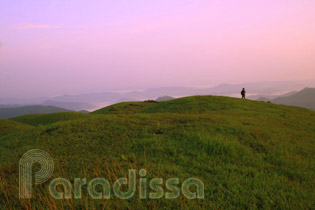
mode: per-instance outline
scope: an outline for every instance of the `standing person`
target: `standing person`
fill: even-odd
[[[243,99],[247,98],[245,97],[246,93],[245,88],[244,87],[241,92],[242,98]]]

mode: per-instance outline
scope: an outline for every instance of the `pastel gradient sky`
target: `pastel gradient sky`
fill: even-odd
[[[89,92],[100,92],[110,90],[137,89],[165,86],[190,86],[194,87],[207,86],[220,83],[237,83],[263,81],[315,79],[315,0],[155,0],[1,0],[0,5],[0,97],[30,97]]]

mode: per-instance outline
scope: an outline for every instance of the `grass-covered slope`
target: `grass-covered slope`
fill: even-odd
[[[240,113],[251,112],[279,112],[290,109],[288,107],[271,104],[266,104],[266,102],[260,102],[249,100],[244,100],[236,98],[227,97],[221,96],[192,96],[186,97],[161,102],[153,106],[147,107],[139,111],[139,113],[167,113],[190,114],[198,114],[213,113],[218,112],[218,113],[226,111],[229,112],[236,112]]]
[[[261,102],[241,100],[231,98],[203,96],[205,97],[190,97],[157,104],[144,110],[147,114],[93,115],[86,119],[56,123],[31,130],[24,134],[18,133],[0,138],[0,205],[7,209],[93,209],[247,209],[252,208],[275,209],[310,209],[314,207],[315,145],[315,112],[301,108],[289,107]],[[182,194],[179,198],[171,200],[163,198],[155,200],[139,199],[139,187],[135,196],[128,200],[118,200],[112,192],[110,200],[93,200],[88,196],[86,187],[82,188],[84,198],[59,201],[54,199],[49,195],[47,187],[49,182],[35,187],[33,193],[34,197],[31,201],[18,199],[18,163],[21,156],[29,150],[35,148],[45,150],[54,158],[55,170],[52,178],[62,177],[70,180],[73,185],[73,178],[87,178],[87,182],[94,178],[99,177],[109,180],[111,184],[121,177],[127,177],[128,169],[146,169],[148,182],[153,178],[163,178],[164,182],[167,178],[178,177],[181,182],[190,177],[197,177],[205,183],[205,200],[188,200]],[[165,183],[160,186],[168,193]],[[148,193],[152,191],[148,186]],[[139,180],[137,175],[137,186]]]
[[[25,115],[13,118],[10,119],[10,120],[18,122],[35,126],[41,125],[45,125],[50,124],[61,121],[66,121],[71,120],[82,119],[90,117],[90,115],[84,113],[72,112],[61,112],[61,113],[41,114],[35,114]]]
[[[157,104],[159,102],[153,101],[145,101],[143,102],[123,102],[111,105],[101,109],[92,112],[92,114],[133,114],[138,112],[148,107],[150,107]]]
[[[24,131],[32,128],[34,127],[26,124],[25,124],[9,120],[1,119],[0,120],[0,137],[3,136],[13,133],[21,131]]]

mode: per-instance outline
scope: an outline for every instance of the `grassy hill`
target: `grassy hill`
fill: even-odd
[[[25,131],[32,128],[34,127],[26,124],[25,124],[8,120],[2,119],[0,119],[0,137],[3,136],[13,133],[15,133],[21,131]]]
[[[61,113],[41,114],[35,114],[25,115],[13,118],[10,118],[10,120],[18,122],[35,126],[51,124],[56,122],[65,121],[71,120],[82,119],[90,117],[90,115],[84,113],[74,112],[61,112]]]
[[[14,133],[0,138],[0,205],[8,209],[95,209],[247,209],[252,208],[275,209],[310,209],[314,207],[315,145],[315,112],[305,109],[261,102],[222,97],[206,96],[198,96],[177,99],[164,102],[150,104],[146,102],[116,104],[98,111],[86,118],[59,122],[38,127],[22,133]],[[36,148],[45,150],[54,158],[55,170],[52,178],[62,177],[70,180],[73,185],[73,178],[87,178],[87,182],[96,177],[106,178],[112,184],[118,177],[127,177],[128,169],[147,169],[146,179],[161,178],[165,181],[169,178],[178,177],[181,182],[190,177],[196,177],[202,180],[205,186],[205,200],[188,200],[182,194],[176,199],[139,200],[139,188],[132,199],[124,200],[117,199],[112,192],[110,200],[94,200],[88,196],[86,187],[82,187],[83,199],[55,200],[49,194],[47,188],[48,182],[36,186],[33,193],[34,197],[31,201],[18,199],[18,163],[21,156],[29,150]],[[165,192],[169,192],[164,182],[161,186]],[[137,175],[137,186],[139,183],[139,175]],[[148,193],[152,191],[148,185]]]
[[[71,110],[67,110],[62,108],[51,106],[34,105],[30,105],[30,106],[17,107],[7,108],[0,108],[0,118],[6,119],[9,118],[20,116],[28,114],[43,113],[51,113],[64,112],[68,112]]]
[[[92,114],[133,114],[138,112],[145,108],[152,106],[157,104],[159,102],[153,101],[145,101],[143,102],[123,102],[111,105],[101,109],[92,112]]]
[[[219,112],[225,111],[232,112],[252,112],[252,111],[256,112],[262,109],[267,109],[263,111],[266,111],[274,108],[279,109],[279,106],[270,105],[266,106],[265,102],[259,102],[248,100],[241,100],[229,97],[217,96],[218,97],[200,96],[193,96],[189,97],[185,97],[172,100],[168,101],[164,101],[159,103],[154,106],[147,107],[138,111],[141,113],[167,113],[190,114],[201,114]]]

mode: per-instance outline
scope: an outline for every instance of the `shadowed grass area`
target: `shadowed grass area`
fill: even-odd
[[[71,120],[82,119],[90,117],[90,115],[84,113],[72,112],[60,112],[62,113],[42,114],[35,114],[25,115],[13,118],[10,118],[10,120],[27,124],[35,126],[51,124],[56,122],[65,121]]]
[[[0,119],[0,137],[3,136],[13,133],[21,131],[25,131],[34,127],[26,124],[25,124],[8,120],[2,119]]]
[[[178,99],[153,105],[136,114],[113,114],[91,115],[87,118],[61,122],[39,127],[26,132],[0,137],[0,205],[8,209],[157,209],[246,209],[251,208],[274,209],[310,209],[314,207],[315,146],[315,112],[303,109],[223,97],[200,96]],[[55,200],[48,193],[48,182],[34,187],[33,200],[18,199],[18,162],[22,155],[29,150],[35,148],[45,150],[54,158],[55,170],[52,178],[63,177],[73,182],[74,178],[85,178],[89,181],[97,177],[106,178],[111,184],[120,177],[127,177],[128,169],[146,169],[148,182],[153,178],[167,178],[178,177],[181,182],[190,177],[197,177],[205,183],[205,200],[188,200],[181,194],[177,199],[169,200],[163,198],[155,200],[148,199],[140,200],[138,192],[132,199],[118,200],[113,193],[110,200],[93,200],[88,196],[86,186],[82,187],[83,199]],[[161,185],[165,192],[169,192],[165,185]],[[148,185],[148,192],[152,191]]]
[[[101,109],[95,111],[90,114],[131,114],[136,113],[140,111],[145,108],[153,106],[159,103],[160,102],[154,101],[146,101],[142,102],[123,102],[116,104],[111,105]]]

